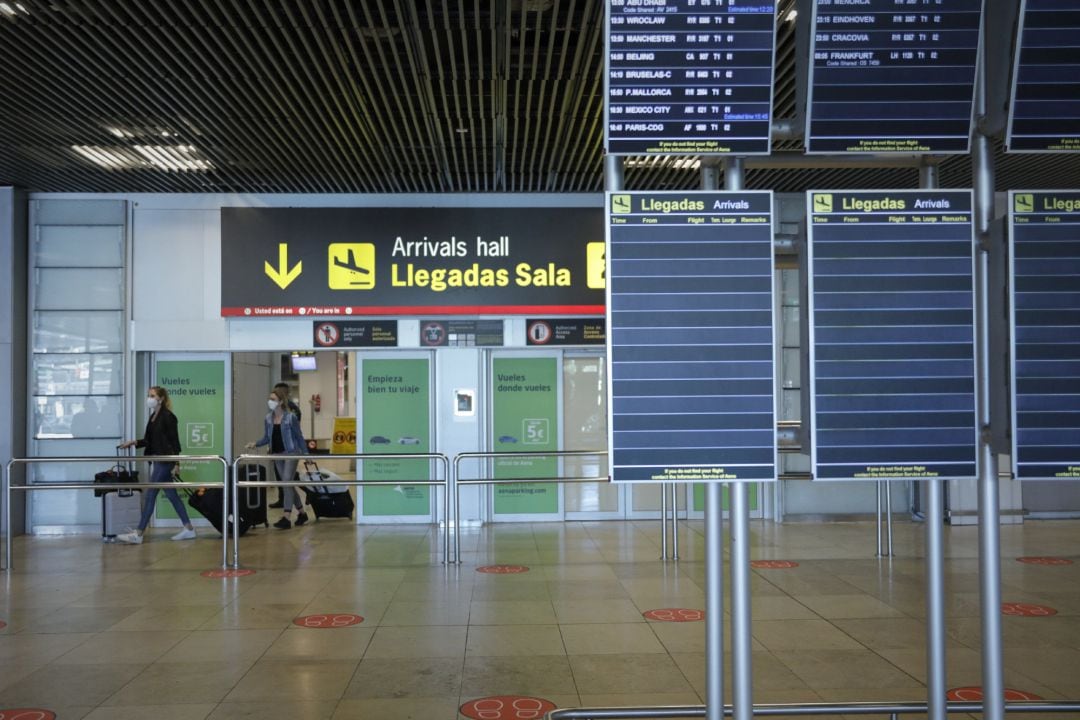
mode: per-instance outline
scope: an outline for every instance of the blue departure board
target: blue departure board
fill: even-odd
[[[771,192],[645,192],[608,194],[607,274],[609,405],[612,418],[609,428],[609,456],[612,481],[720,482],[769,481],[776,478],[776,446],[773,289],[774,265]]]
[[[814,480],[876,480],[938,478],[958,479],[976,477],[977,437],[974,347],[974,254],[971,192],[966,190],[874,191],[837,190],[808,192],[810,343],[812,439],[811,452]]]
[[[773,69],[776,14],[776,0],[607,0],[605,71],[605,149],[608,154],[768,154],[770,150]]]
[[[1009,195],[1012,318],[1013,440],[1013,469],[1017,479],[1080,479],[1080,190],[1060,191],[1011,191]]]
[[[1006,145],[1009,152],[1039,152],[1080,151],[1080,0],[1023,0],[1020,14]]]
[[[812,66],[808,94],[806,145],[808,153],[968,153],[973,115],[974,83],[980,36],[982,0],[815,0],[811,37]]]

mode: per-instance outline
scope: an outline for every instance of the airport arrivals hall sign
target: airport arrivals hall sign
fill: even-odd
[[[221,316],[264,317],[398,315],[602,315],[604,311],[604,214],[599,208],[223,208],[221,212],[222,250]]]

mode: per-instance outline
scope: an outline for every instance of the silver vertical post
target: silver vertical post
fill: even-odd
[[[749,519],[748,491],[745,483],[729,483],[731,520],[732,646],[733,668],[732,708],[734,720],[752,720],[753,714],[752,679],[751,595],[750,586]],[[726,159],[724,172],[725,189],[731,191],[744,189],[744,163],[742,158]]]
[[[671,522],[672,534],[672,557],[675,561],[679,559],[678,517],[678,506],[677,495],[680,485],[677,483],[671,483],[671,514],[672,518]]]
[[[886,545],[887,557],[894,557],[893,542],[893,519],[891,489],[888,482],[884,484],[885,503],[885,517]]]
[[[230,469],[231,473],[232,485],[230,489],[224,494],[228,495],[231,491],[231,509],[233,513],[238,515],[237,510],[239,507],[239,491],[237,483],[239,466],[235,461]],[[239,522],[233,522],[231,530],[232,534],[232,567],[239,568]],[[225,524],[224,532],[229,533],[229,522],[228,511],[221,521]]]
[[[665,561],[668,559],[668,523],[667,500],[667,490],[666,483],[660,483],[660,504],[661,526],[661,559]]]
[[[991,426],[990,381],[989,252],[993,249],[990,230],[994,211],[994,168],[990,139],[979,129],[973,135],[972,160],[975,194],[974,214],[976,233],[976,376],[979,441],[978,483],[979,491],[979,553],[982,656],[983,720],[1003,720],[1005,716],[1001,611],[1000,517],[997,457],[992,446]],[[975,94],[976,116],[981,122],[988,115],[986,56],[985,48],[981,53],[977,67]]]
[[[876,557],[882,557],[882,537],[883,533],[882,518],[882,514],[883,510],[882,505],[882,481],[875,481],[875,488],[876,510]]]
[[[708,483],[705,488],[706,545],[705,549],[706,571],[706,704],[707,720],[724,720],[723,614],[724,606],[724,583],[722,486],[718,483]],[[718,168],[714,166],[701,165],[701,184],[703,190],[718,190],[720,178]]]
[[[5,562],[4,569],[9,572],[12,568],[13,554],[12,550],[13,536],[11,504],[12,498],[12,494],[10,486],[11,480],[11,463],[9,462],[0,471],[0,483],[3,487],[3,513],[5,545]]]

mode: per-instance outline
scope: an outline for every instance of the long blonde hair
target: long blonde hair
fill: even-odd
[[[172,408],[171,399],[167,390],[163,386],[154,385],[149,388],[150,391],[155,393],[160,398],[160,405],[171,412]]]

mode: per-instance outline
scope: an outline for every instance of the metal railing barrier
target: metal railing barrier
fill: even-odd
[[[460,474],[460,463],[464,460],[495,460],[512,458],[607,457],[608,451],[598,451],[582,450],[576,451],[491,452],[466,452],[455,455],[453,461],[453,481],[455,526],[454,541],[454,563],[461,564],[460,537],[460,486],[543,483],[565,484],[584,483],[610,483],[610,476],[579,477],[499,478],[478,478],[462,480]]]
[[[875,485],[876,507],[876,557],[893,557],[893,519],[891,489],[890,483],[885,481],[876,481]],[[884,528],[883,525],[883,512],[882,501],[884,495]],[[883,553],[883,533],[885,541],[885,549]]]
[[[928,713],[928,703],[910,702],[885,703],[879,702],[852,702],[846,703],[775,704],[753,704],[753,716],[775,716],[780,717],[830,715],[887,715],[893,720],[903,715]],[[558,709],[550,711],[544,716],[545,720],[635,720],[645,718],[667,718],[706,717],[706,705],[680,706],[581,708]],[[1021,702],[1006,702],[1004,707],[1007,713],[1045,713],[1052,712],[1080,714],[1080,701],[1025,701]],[[950,713],[981,713],[984,705],[980,702],[962,701],[947,702],[946,711]],[[725,705],[723,709],[725,717],[733,715],[733,705]]]
[[[229,464],[225,457],[214,455],[178,455],[142,456],[123,455],[112,457],[107,456],[93,457],[43,457],[13,458],[5,466],[3,476],[3,499],[5,534],[5,571],[11,571],[13,562],[12,492],[23,492],[70,490],[89,490],[172,489],[222,488],[222,503],[223,517],[227,516],[228,494],[225,490],[227,481]],[[16,465],[27,465],[57,463],[107,465],[111,467],[133,463],[149,463],[153,462],[219,462],[222,466],[222,478],[220,482],[186,482],[173,484],[148,482],[107,484],[90,482],[54,483],[29,483],[21,485],[12,485],[12,468]],[[222,568],[227,567],[227,533],[222,532]]]
[[[422,460],[435,461],[443,467],[443,480],[395,480],[392,485],[415,486],[440,486],[444,488],[443,563],[448,564],[450,515],[450,487],[449,458],[441,453],[362,453],[358,454],[315,454],[293,455],[242,454],[234,457],[231,468],[232,476],[231,501],[234,508],[239,507],[239,487],[276,487],[289,485],[300,487],[312,485],[328,486],[385,487],[390,483],[383,481],[356,479],[352,480],[287,481],[281,480],[251,481],[238,479],[239,469],[242,464],[270,462],[282,460],[302,462],[308,460],[318,461],[335,460]],[[232,567],[240,568],[239,547],[239,523],[235,521],[232,525],[233,547]]]

